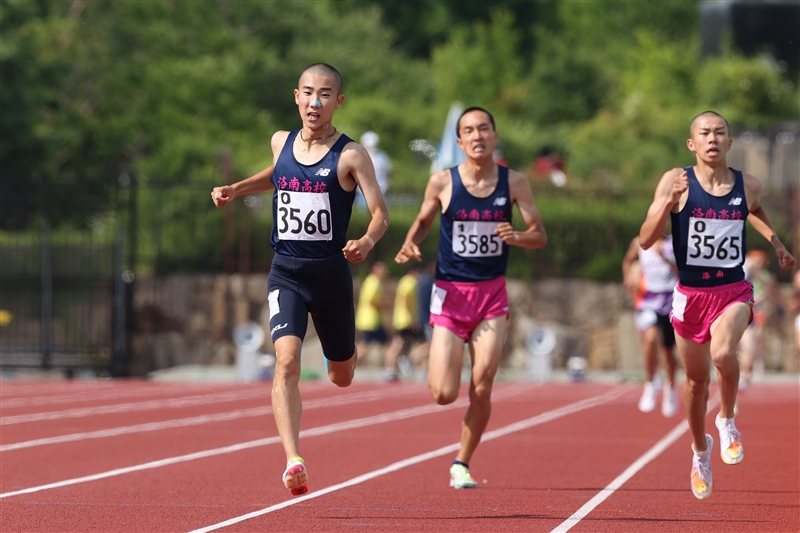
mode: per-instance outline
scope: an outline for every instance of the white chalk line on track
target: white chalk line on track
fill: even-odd
[[[285,501],[275,505],[192,531],[189,533],[205,533],[233,525],[237,523],[261,516],[335,492],[382,476],[456,451],[460,448],[460,443],[455,443],[438,449],[396,462],[383,468],[356,477],[344,482],[321,489],[295,499]],[[486,442],[546,423],[568,415],[572,414],[613,401],[632,387],[620,386],[600,395],[585,399],[485,433],[482,437],[481,442]]]
[[[0,425],[6,425],[84,417],[108,414],[114,414],[141,411],[191,407],[201,405],[247,400],[257,397],[267,398],[269,393],[259,389],[251,389],[243,391],[228,391],[219,393],[205,394],[174,398],[168,398],[100,406],[87,407],[20,415],[7,416],[0,418]]]
[[[175,419],[157,422],[145,423],[93,431],[70,434],[0,445],[0,452],[4,452],[40,446],[112,437],[128,434],[140,433],[212,423],[229,421],[241,418],[267,415],[273,413],[271,405],[255,408],[235,410],[226,412]],[[395,389],[389,393],[384,390],[367,391],[331,397],[309,399],[303,402],[303,410],[338,406],[387,398],[391,398],[418,392],[418,390],[406,388],[399,390]]]
[[[280,438],[275,436],[266,438],[155,461],[133,466],[116,469],[100,473],[0,494],[0,499],[99,480],[135,472],[153,469],[171,465],[240,451],[273,444],[280,443]],[[463,398],[446,406],[431,404],[404,409],[392,412],[328,425],[301,431],[300,437],[305,438],[339,432],[418,416],[433,413],[442,412],[466,406],[469,399]],[[512,389],[506,389],[497,394],[498,399],[511,396],[524,388],[517,387]],[[528,385],[525,390],[531,389]]]
[[[214,388],[224,388],[231,389],[230,385],[213,387],[194,385],[168,386],[148,383],[149,386],[123,389],[108,387],[99,387],[95,389],[82,389],[60,394],[12,397],[0,399],[0,406],[4,409],[31,407],[54,404],[79,403],[116,400],[124,398],[132,398],[149,395],[154,396],[167,396],[171,395],[202,392],[206,393],[213,392]]]
[[[598,506],[608,498],[645,466],[659,456],[684,434],[690,429],[688,423],[685,419],[632,464],[621,474],[567,519],[554,529],[550,533],[565,533],[577,524]],[[717,395],[707,403],[707,414],[719,404],[719,397]]]

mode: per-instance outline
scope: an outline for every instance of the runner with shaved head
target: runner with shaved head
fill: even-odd
[[[795,260],[778,238],[761,204],[762,183],[758,178],[726,166],[726,156],[732,144],[728,122],[716,112],[705,111],[692,120],[687,148],[696,155],[695,166],[673,169],[663,174],[639,235],[641,248],[648,249],[660,239],[670,218],[679,280],[674,292],[671,316],[678,349],[686,374],[684,401],[693,441],[693,463],[690,477],[692,493],[699,499],[709,498],[712,490],[711,453],[714,439],[705,432],[705,419],[708,401],[711,365],[715,367],[719,384],[720,410],[716,418],[722,461],[731,465],[739,464],[745,458],[742,437],[733,420],[739,379],[737,346],[747,326],[753,319],[753,287],[745,278],[743,267],[746,252],[745,219],[773,246],[781,269],[788,270],[794,266]]]
[[[389,214],[376,179],[372,162],[366,150],[332,125],[334,111],[343,105],[345,97],[341,92],[342,80],[338,71],[330,65],[318,63],[303,69],[294,96],[303,124],[300,130],[276,132],[272,138],[273,165],[253,176],[234,185],[215,188],[211,194],[215,205],[222,207],[235,197],[274,189],[271,244],[275,251],[268,279],[268,296],[271,336],[277,353],[272,394],[273,413],[287,459],[282,481],[294,496],[307,493],[308,472],[298,449],[302,405],[299,391],[300,353],[310,314],[322,346],[330,380],[341,388],[350,385],[356,364],[354,299],[350,263],[361,263],[389,227]],[[366,232],[360,239],[346,240],[356,187],[361,188],[372,217]]]

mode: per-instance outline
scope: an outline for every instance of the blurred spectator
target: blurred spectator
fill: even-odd
[[[360,143],[368,152],[372,161],[375,170],[376,180],[384,197],[385,197],[389,187],[390,179],[390,175],[393,168],[389,156],[383,151],[378,148],[380,140],[379,135],[372,131],[367,131],[360,137]],[[357,190],[356,205],[360,208],[366,207],[366,203],[359,187]]]
[[[748,252],[743,266],[746,279],[753,285],[754,301],[754,319],[745,331],[739,344],[738,354],[740,365],[740,376],[739,391],[745,391],[752,379],[754,366],[757,361],[763,361],[764,350],[763,329],[773,315],[782,311],[777,283],[773,275],[768,271],[767,266],[769,255],[765,250],[755,249]]]
[[[413,366],[410,362],[410,355],[409,351],[414,344],[425,341],[417,319],[418,308],[417,303],[417,284],[420,273],[418,265],[412,265],[404,276],[400,278],[396,289],[393,314],[393,323],[394,335],[390,344],[385,353],[384,366],[384,380],[389,381],[398,381],[398,366],[405,376],[413,375]]]
[[[549,179],[555,185],[559,187],[565,186],[567,182],[567,177],[564,170],[564,166],[562,158],[553,152],[549,146],[544,146],[540,151],[540,155],[535,161],[533,167],[533,174],[535,179]]]
[[[800,270],[795,272],[793,279],[793,289],[794,289],[792,302],[790,304],[796,315],[794,323],[796,340],[797,358],[800,359]]]
[[[493,154],[493,161],[499,165],[503,166],[508,167],[508,164],[504,158],[503,150],[499,142],[495,147]]]
[[[420,269],[420,273],[417,282],[417,310],[416,317],[419,330],[421,333],[421,342],[409,352],[409,357],[410,361],[415,368],[419,368],[426,369],[428,357],[430,352],[430,345],[433,333],[433,329],[430,323],[430,309],[432,292],[435,280],[434,276],[436,267],[436,261],[431,261],[422,265]]]
[[[381,350],[381,359],[385,358],[383,352],[388,339],[381,316],[383,289],[382,285],[388,273],[385,263],[381,261],[375,261],[371,267],[370,272],[363,281],[359,293],[358,304],[356,312],[357,350],[359,359],[365,358],[372,344],[378,343]]]

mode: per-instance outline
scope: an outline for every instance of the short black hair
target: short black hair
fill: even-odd
[[[718,117],[722,119],[725,123],[728,133],[729,137],[731,132],[730,127],[728,122],[723,116],[716,112],[711,110],[707,110],[700,113],[693,118],[690,124],[690,137],[691,137],[693,130],[695,122],[697,119],[704,115],[713,115]]]
[[[325,63],[316,63],[306,67],[301,73],[298,81],[299,86],[299,81],[307,71],[316,74],[334,78],[336,82],[336,88],[337,94],[341,94],[342,86],[342,79],[340,74],[337,69],[330,65]]]
[[[468,113],[475,111],[480,111],[488,115],[494,131],[496,131],[495,121],[492,114],[484,108],[478,106],[474,106],[468,108],[460,115],[456,125],[456,130],[457,138],[460,138],[460,122],[463,117]]]

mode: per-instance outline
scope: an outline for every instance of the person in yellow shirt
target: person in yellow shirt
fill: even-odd
[[[360,288],[355,322],[357,333],[357,353],[365,355],[373,343],[379,343],[383,357],[384,348],[388,340],[387,333],[383,325],[381,313],[383,294],[383,282],[387,276],[388,270],[384,262],[376,260],[371,267],[370,272],[365,278]]]
[[[418,266],[414,264],[399,281],[396,289],[393,314],[393,321],[394,337],[385,353],[384,364],[384,380],[389,381],[398,381],[398,360],[404,351],[410,349],[412,344],[424,341],[417,316],[417,286],[420,273]],[[413,369],[410,353],[406,353],[409,359],[403,359],[407,364],[407,373],[411,373]]]

